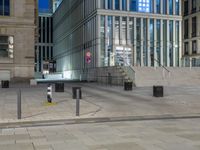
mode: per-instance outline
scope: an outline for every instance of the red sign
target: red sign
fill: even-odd
[[[86,52],[86,63],[90,64],[91,62],[91,52],[87,51],[89,52]]]

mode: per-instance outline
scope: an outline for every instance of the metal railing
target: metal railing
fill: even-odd
[[[167,71],[169,78],[171,74],[170,70],[168,70],[165,66],[160,63],[160,61],[154,58],[154,62],[155,60],[159,65],[159,66],[163,68],[163,72],[162,75],[164,80],[165,76],[164,70]]]
[[[122,68],[126,74],[129,79],[134,83],[135,83],[136,73],[133,68],[134,67],[125,61],[124,62],[124,58],[120,56],[119,56],[114,58],[118,59],[117,58],[119,59],[116,61],[116,66],[118,66]],[[123,59],[123,63],[119,63],[121,59],[122,61]]]

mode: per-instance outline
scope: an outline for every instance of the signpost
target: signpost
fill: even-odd
[[[86,53],[86,63],[89,64],[91,63],[91,53],[92,52],[88,51]]]

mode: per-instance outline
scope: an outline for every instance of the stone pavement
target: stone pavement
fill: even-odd
[[[58,103],[56,105],[50,106],[45,106],[46,98],[47,85],[39,85],[35,87],[29,87],[26,85],[11,85],[11,88],[7,89],[0,89],[0,123],[35,121],[66,119],[93,118],[107,117],[148,116],[160,116],[164,115],[179,116],[200,116],[200,103],[199,99],[200,93],[200,87],[165,87],[165,98],[156,98],[152,97],[152,87],[135,88],[131,91],[128,92],[124,91],[122,87],[114,86],[109,86],[101,85],[94,83],[65,83],[65,93],[57,93],[53,92],[53,101]],[[81,100],[80,113],[80,117],[75,117],[75,100],[72,99],[72,86],[81,86],[83,94],[83,100]],[[22,93],[22,120],[17,120],[17,91],[20,86]]]
[[[45,126],[39,127],[17,128],[0,129],[0,150],[200,150],[200,119],[182,119],[180,120],[173,120],[141,121],[123,122],[101,123],[80,124],[72,125]]]

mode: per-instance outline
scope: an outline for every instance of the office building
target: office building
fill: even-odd
[[[63,73],[65,78],[77,78],[81,72],[92,68],[107,67],[118,65],[147,66],[147,67],[163,65],[169,67],[177,67],[181,65],[182,47],[182,25],[181,0],[91,0],[64,0],[63,1],[53,16],[54,22],[54,59],[56,59],[57,65],[57,71]]]
[[[183,3],[183,16],[184,14],[183,21],[183,34],[184,32],[183,41],[183,57],[182,62],[183,60],[183,65],[187,67],[191,66],[194,67],[200,67],[200,25],[200,1],[198,0],[184,0]]]
[[[53,12],[53,1],[51,0],[46,0],[45,6],[43,3],[44,3],[43,0],[39,0],[40,5],[39,6],[39,11],[38,22],[37,27],[38,25],[38,36],[37,41],[35,45],[35,70],[36,76],[34,77],[38,78],[42,76],[42,74],[48,74],[55,71],[52,69],[54,68],[53,59],[53,20],[52,16]]]

